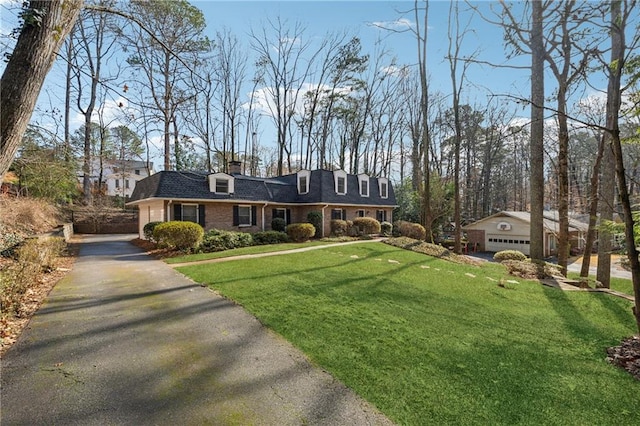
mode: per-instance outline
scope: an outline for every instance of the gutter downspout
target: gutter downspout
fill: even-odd
[[[265,226],[265,210],[268,205],[268,203],[265,203],[262,207],[262,230],[263,232],[266,231]]]
[[[322,207],[322,232],[321,236],[324,237],[325,235],[325,209],[330,205],[326,204]]]

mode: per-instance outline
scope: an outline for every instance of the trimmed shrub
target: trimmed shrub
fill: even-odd
[[[349,227],[347,221],[338,219],[334,219],[330,221],[331,233],[334,236],[339,237],[347,235]]]
[[[312,211],[307,214],[307,221],[314,226],[315,232],[313,236],[317,238],[321,237],[322,226],[323,218],[322,212],[318,211]]]
[[[285,243],[289,242],[289,237],[286,232],[272,231],[264,231],[252,234],[254,245],[259,245],[276,244]]]
[[[143,234],[145,239],[148,240],[152,242],[157,242],[154,240],[153,233],[156,226],[164,222],[157,221],[153,221],[144,225],[143,230]]]
[[[186,221],[171,221],[167,222],[163,222],[154,227],[153,237],[159,246],[182,251],[187,251],[196,249],[202,242],[204,234],[203,228],[197,223]]]
[[[508,274],[527,279],[542,279],[561,276],[561,272],[558,266],[544,262],[533,262],[529,260],[506,260],[500,263],[506,267]]]
[[[426,237],[426,232],[425,228],[421,225],[417,223],[413,223],[404,221],[398,221],[394,223],[393,229],[394,231],[394,236],[396,235],[411,238],[420,240],[424,240]]]
[[[199,248],[203,252],[215,252],[250,246],[254,244],[253,234],[240,232],[212,229],[205,234]]]
[[[528,258],[521,252],[517,250],[505,250],[497,252],[494,256],[493,259],[498,262],[502,262],[508,260],[524,261]]]
[[[271,227],[273,231],[281,232],[285,232],[286,228],[286,223],[285,219],[281,218],[273,218],[271,223]]]
[[[390,222],[384,221],[379,224],[381,228],[380,233],[384,236],[391,236],[393,232],[393,226]]]
[[[288,225],[287,229],[287,233],[290,239],[295,242],[303,242],[308,240],[312,238],[316,233],[316,229],[313,224],[309,223],[296,223]]]
[[[379,234],[381,229],[381,225],[379,221],[374,218],[368,217],[358,217],[353,220],[353,226],[358,228],[360,233],[367,235],[375,234]]]

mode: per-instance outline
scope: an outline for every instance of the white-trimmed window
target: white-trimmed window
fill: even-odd
[[[387,220],[387,211],[385,210],[377,210],[376,213],[376,219],[380,222],[388,221]]]
[[[225,173],[216,173],[209,175],[209,183],[210,191],[216,194],[234,194],[234,177]]]
[[[298,193],[301,194],[305,194],[309,192],[310,171],[306,170],[302,170],[297,172]]]
[[[365,210],[357,210],[356,212],[356,216],[359,217],[365,217],[366,215],[366,214]]]
[[[332,209],[331,214],[331,219],[334,220],[346,220],[346,209]]]
[[[388,198],[388,179],[386,178],[378,178],[379,191],[380,197],[385,199]]]
[[[181,215],[182,221],[188,221],[196,223],[199,223],[198,218],[198,204],[182,204],[181,207],[182,211]]]
[[[337,170],[333,172],[334,176],[335,192],[339,195],[345,195],[347,192],[347,173],[342,170]]]
[[[251,206],[245,206],[242,205],[238,206],[238,226],[242,227],[247,226],[251,226],[252,224],[252,211]]]
[[[369,176],[365,174],[360,174],[359,176],[358,174],[360,196],[364,197],[369,197]]]

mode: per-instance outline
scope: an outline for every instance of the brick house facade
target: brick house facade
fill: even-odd
[[[363,174],[351,175],[341,170],[302,170],[293,174],[271,178],[260,178],[234,173],[212,173],[169,171],[161,171],[138,182],[127,206],[137,206],[139,210],[139,234],[142,239],[145,224],[154,221],[187,220],[201,224],[205,230],[214,229],[254,232],[270,230],[273,217],[281,217],[288,223],[306,222],[308,214],[313,211],[320,212],[323,218],[321,236],[330,235],[330,223],[333,218],[352,220],[358,217],[371,217],[383,221],[392,222],[392,212],[396,202],[392,186],[388,179],[372,177]]]

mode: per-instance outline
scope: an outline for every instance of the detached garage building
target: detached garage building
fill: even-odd
[[[529,212],[503,211],[463,227],[467,234],[468,242],[482,251],[495,252],[505,250],[518,250],[527,255],[530,255],[530,226],[531,218]],[[559,229],[558,213],[554,211],[545,211],[543,215],[544,239],[544,256],[547,257],[556,254]],[[579,249],[583,248],[588,225],[573,219],[569,219],[569,235],[571,248]]]

